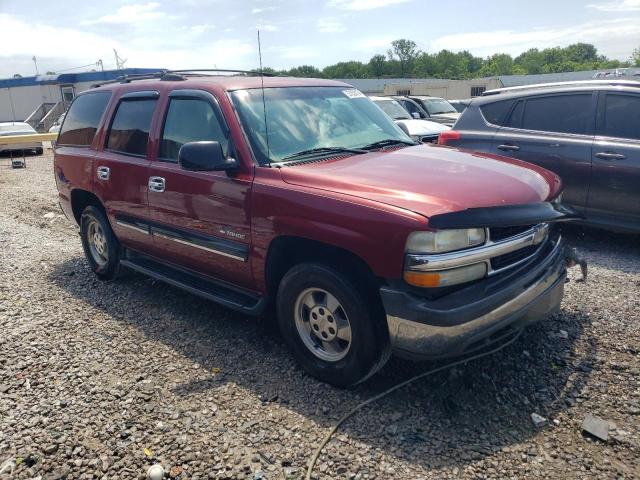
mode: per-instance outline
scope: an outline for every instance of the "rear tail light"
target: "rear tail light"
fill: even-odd
[[[438,144],[442,145],[446,145],[452,141],[459,140],[461,139],[461,133],[458,131],[452,130],[448,130],[450,131],[446,131],[439,134],[438,143]]]

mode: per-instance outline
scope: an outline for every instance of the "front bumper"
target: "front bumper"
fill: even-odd
[[[43,147],[42,142],[23,142],[25,143],[5,144],[0,144],[0,153],[5,152],[14,151],[35,150]]]
[[[498,279],[488,279],[437,300],[428,300],[402,288],[382,287],[380,291],[387,317],[390,339],[394,353],[405,358],[435,358],[462,355],[483,347],[504,337],[510,332],[516,332],[528,325],[545,318],[559,309],[563,295],[566,272],[563,242],[559,237],[542,258],[535,258]]]

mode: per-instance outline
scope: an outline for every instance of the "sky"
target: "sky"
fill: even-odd
[[[115,67],[114,47],[129,67],[180,68],[228,68],[249,69],[258,67],[257,32],[259,28],[262,42],[263,65],[278,69],[308,64],[320,67],[346,60],[368,61],[373,55],[386,52],[392,40],[404,37],[415,41],[421,50],[433,53],[445,48],[453,51],[466,50],[480,56],[502,53],[518,54],[532,47],[564,46],[577,42],[593,43],[601,54],[627,61],[634,49],[640,47],[640,0],[539,0],[535,1],[501,0],[467,1],[397,0],[108,0],[89,2],[85,0],[0,0],[0,32],[4,33],[0,51],[0,79],[18,74],[35,75],[34,55],[40,72],[83,71],[101,59],[106,69]]]

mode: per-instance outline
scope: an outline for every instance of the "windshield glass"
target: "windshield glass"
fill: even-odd
[[[379,106],[382,110],[394,120],[411,119],[411,117],[407,111],[395,100],[374,100],[374,103]]]
[[[434,115],[448,113],[456,113],[456,110],[449,102],[444,99],[438,98],[430,98],[428,99],[423,99],[422,102],[430,115]]]
[[[391,139],[406,142],[412,142],[389,118],[366,97],[357,90],[344,87],[289,87],[285,88],[268,88],[264,89],[269,145],[269,156],[267,150],[263,104],[263,89],[240,90],[231,92],[231,97],[258,161],[263,164],[282,161],[284,157],[303,151],[320,148],[338,147],[356,149],[382,140]]]

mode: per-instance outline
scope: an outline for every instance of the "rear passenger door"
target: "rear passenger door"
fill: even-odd
[[[252,286],[252,277],[248,258],[251,235],[250,230],[249,204],[252,175],[247,175],[242,172],[231,174],[221,171],[187,171],[178,164],[179,149],[183,144],[196,141],[219,141],[226,156],[235,156],[229,130],[217,100],[211,93],[202,90],[180,89],[169,94],[162,127],[159,134],[158,150],[149,170],[149,204],[155,248],[159,255],[192,270],[214,277],[221,278],[241,286]]]
[[[145,252],[149,249],[151,241],[148,228],[147,187],[149,162],[148,157],[148,140],[159,95],[156,91],[140,91],[127,93],[120,96],[113,112],[102,148],[96,154],[94,165],[95,191],[104,204],[111,224],[119,240],[127,247]]]
[[[526,97],[517,101],[503,127],[499,129],[493,140],[492,152],[526,161],[538,165],[554,172],[562,178],[564,187],[563,200],[579,210],[585,211],[591,175],[591,148],[594,136],[595,112],[597,92],[577,92]]]
[[[640,94],[631,92],[610,92],[601,92],[598,105],[597,128],[596,137],[593,146],[593,170],[591,190],[589,194],[587,215],[591,218],[604,217],[604,221],[608,223],[635,224],[635,228],[640,227]]]

